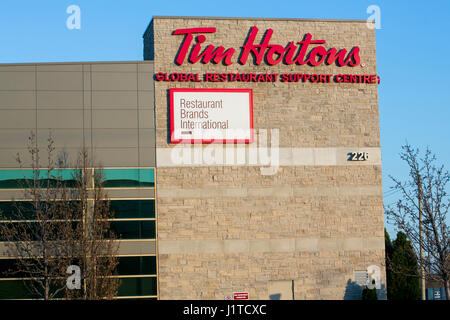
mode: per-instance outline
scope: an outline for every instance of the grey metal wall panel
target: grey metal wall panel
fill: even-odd
[[[24,190],[10,189],[0,189],[0,200],[7,201],[15,200],[16,201],[25,200],[29,200],[29,196],[25,194]]]
[[[137,99],[138,97],[136,91],[92,91],[92,107],[95,109],[137,109]]]
[[[64,159],[68,162],[66,166],[71,166],[75,165],[77,160],[78,160],[81,147],[56,147],[54,151],[55,156],[55,160]],[[44,163],[43,161],[43,166],[48,166]]]
[[[92,90],[117,90],[124,91],[137,90],[137,76],[136,72],[92,72]]]
[[[8,242],[0,242],[0,256],[4,256],[9,257],[13,256],[12,252],[13,252],[10,245],[8,245]]]
[[[146,109],[139,109],[139,128],[155,128],[154,117],[154,110]]]
[[[53,160],[56,161],[64,160],[63,162],[65,167],[71,167],[75,165],[78,158],[81,147],[65,147],[56,146],[52,153],[53,155]],[[44,143],[39,145],[40,157],[41,161],[40,162],[40,168],[47,168],[48,166],[47,156],[48,154],[46,149],[48,144]],[[30,165],[27,166],[30,167]]]
[[[36,100],[35,91],[0,91],[0,108],[18,108],[25,109],[23,108],[31,109],[35,109]]]
[[[83,148],[83,129],[57,129],[53,128],[51,129],[38,129],[38,144],[43,151],[48,144],[48,140],[50,132],[54,142],[54,146],[60,148]]]
[[[34,128],[36,124],[36,114],[35,110],[29,109],[30,110],[18,109],[0,109],[0,128],[5,129],[23,129]]]
[[[93,128],[97,129],[104,128],[102,129],[123,128],[137,128],[137,110],[129,109],[131,110],[93,110],[92,114],[93,118]]]
[[[90,91],[91,89],[91,75],[90,70],[83,72],[83,80],[82,78],[83,91]]]
[[[82,64],[62,63],[52,63],[48,64],[45,63],[41,64],[37,64],[36,69],[39,72],[81,72],[83,71]]]
[[[155,190],[153,189],[114,189],[104,189],[110,199],[155,199]],[[24,190],[10,189],[0,189],[0,200],[8,201],[13,199],[18,200],[30,200],[25,196]]]
[[[149,255],[156,254],[156,242],[154,241],[145,241],[140,240],[140,241],[119,241],[118,255]]]
[[[69,109],[65,110],[61,109],[46,109],[42,110],[38,109],[37,114],[37,127],[40,128],[66,129],[72,129],[83,128],[83,109]]]
[[[108,198],[113,199],[151,199],[155,197],[155,190],[153,189],[107,189]]]
[[[141,91],[153,91],[154,86],[153,85],[153,73],[139,73],[138,76],[138,85],[139,83],[138,89]]]
[[[93,144],[94,148],[102,147],[111,148],[128,148],[132,147],[137,148],[138,146],[138,131],[135,129],[119,129],[115,128],[113,129],[93,129]]]
[[[138,166],[138,148],[94,148],[94,160],[98,163],[105,167],[134,167]]]
[[[83,126],[85,134],[85,136],[89,133],[91,136],[92,132],[92,120],[93,122],[92,115],[92,100],[91,91],[84,91],[83,94]]]
[[[0,70],[0,90],[35,90],[35,72],[15,72],[11,71],[5,72]]]
[[[4,72],[8,71],[13,72],[34,72],[36,67],[35,68],[35,64],[13,65],[15,64],[10,65],[8,64],[3,64],[5,65],[0,65],[0,72]]]
[[[0,152],[2,152],[2,149],[12,149],[21,147],[26,146],[27,143],[32,131],[34,132],[35,130],[34,128],[18,129],[6,129],[0,128]]]
[[[25,144],[23,148],[13,148],[9,149],[7,148],[1,150],[0,155],[0,168],[15,168],[19,167],[18,163],[16,160],[16,154],[19,153],[22,161],[23,161],[24,166],[29,166],[31,163],[31,158]]]
[[[154,71],[154,64],[152,63],[145,62],[141,62],[139,63],[138,64],[138,72],[146,72],[153,73]]]
[[[92,64],[92,72],[136,72],[137,68],[136,63],[101,63],[97,64]]]
[[[136,62],[31,64],[27,65],[0,65],[0,133],[4,133],[0,138],[0,167],[16,167],[14,156],[17,150],[25,151],[27,140],[31,130],[37,130],[39,148],[45,149],[49,130],[52,131],[58,152],[69,151],[76,154],[83,145],[91,150],[107,166],[123,166],[136,167],[140,165],[155,166],[154,102],[153,81],[153,62]],[[99,150],[92,149],[92,145]]]
[[[68,109],[72,108],[83,109],[83,91],[37,91],[37,102],[38,108],[43,109],[47,108],[62,109]]]
[[[139,91],[138,95],[139,103],[139,108],[142,109],[149,109],[153,111],[154,109],[154,91]]]
[[[84,138],[85,148],[87,148],[89,152],[93,154],[93,147],[92,149],[93,141],[93,135],[92,130],[90,130],[89,128],[84,130]]]
[[[156,145],[155,138],[155,130],[153,129],[140,129],[139,132],[139,146],[142,148],[155,148],[155,143]]]
[[[37,90],[55,90],[53,91],[62,90],[74,91],[76,90],[80,91],[84,89],[82,85],[83,81],[82,72],[37,72]]]
[[[156,149],[152,147],[150,148],[141,147],[139,150],[139,154],[140,164],[142,166],[156,166]]]

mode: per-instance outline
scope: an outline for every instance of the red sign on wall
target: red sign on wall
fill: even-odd
[[[275,65],[282,62],[288,65],[296,64],[301,65],[307,64],[311,66],[317,66],[323,63],[330,65],[335,63],[339,66],[348,66],[353,67],[360,64],[360,48],[356,46],[349,50],[345,49],[329,48],[322,46],[327,42],[324,40],[314,40],[310,33],[305,34],[302,40],[295,39],[287,44],[274,44],[270,42],[274,31],[270,28],[266,30],[260,43],[255,43],[259,29],[254,25],[250,30],[249,34],[243,45],[238,60],[240,64],[245,65],[250,55],[254,58],[256,66],[264,62],[269,65]],[[182,65],[186,60],[191,63],[207,63],[211,62],[217,64],[222,63],[227,66],[233,64],[233,59],[237,56],[235,48],[226,48],[222,46],[215,46],[211,44],[207,44],[207,38],[205,34],[216,32],[216,28],[212,27],[206,28],[200,28],[178,29],[173,31],[173,35],[184,35],[180,48],[176,56],[175,61],[178,65]],[[194,34],[199,34],[194,38]]]
[[[240,292],[236,293],[233,293],[233,299],[236,300],[248,300],[249,298],[249,294],[246,292]]]

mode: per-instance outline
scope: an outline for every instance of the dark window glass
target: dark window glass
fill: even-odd
[[[117,269],[117,275],[156,275],[156,256],[145,256],[143,257],[118,257],[119,263]]]
[[[64,185],[68,187],[74,187],[76,184],[76,178],[77,174],[75,169],[55,169],[48,172],[47,170],[43,169],[38,172],[31,169],[17,169],[15,170],[0,170],[0,188],[5,189],[30,188],[33,184],[34,175],[36,174],[36,178],[40,187],[47,187],[48,182],[50,187],[54,187],[58,185]]]
[[[0,220],[18,220],[23,219],[28,220],[32,220],[36,219],[35,209],[32,201],[0,201]],[[81,202],[77,201],[68,201],[70,202],[62,201],[49,202],[39,201],[37,206],[41,212],[46,212],[46,210],[53,210],[47,215],[50,217],[56,219],[60,218],[59,213],[64,211],[64,217],[69,217],[68,212],[72,213],[72,219],[76,219],[80,218],[82,213]]]
[[[157,295],[157,285],[156,277],[150,278],[120,278],[121,283],[118,292],[118,296],[138,296]]]
[[[0,259],[0,278],[26,278],[31,277],[30,273],[22,272],[16,272],[20,268],[24,268],[24,266],[17,266],[17,259]],[[59,256],[61,264],[69,266],[70,265],[80,265],[80,261],[75,258],[62,260]],[[37,259],[24,259],[27,263],[31,263],[34,265],[39,262]],[[61,275],[63,278],[67,278],[66,274],[64,269]],[[32,272],[36,272],[40,268],[35,269],[33,268]],[[42,264],[42,260],[40,261]],[[54,265],[56,264],[51,264]]]
[[[0,235],[0,241],[38,241],[42,239],[45,234],[48,240],[57,239],[61,239],[61,225],[56,225],[64,223],[69,225],[63,226],[69,228],[76,229],[79,222],[71,221],[67,221],[65,222],[47,222],[47,224],[35,222],[5,222],[1,223],[3,228],[3,226],[16,228],[17,232],[14,234],[18,237],[14,239],[7,239],[4,234]]]
[[[0,234],[0,241],[21,241],[19,240],[28,241],[37,241],[42,234],[40,231],[41,229],[38,223],[30,222],[5,222],[0,224],[2,228],[14,228],[19,231],[13,233],[16,238],[12,239],[8,239],[5,234]]]
[[[36,295],[31,294],[26,288],[23,280],[1,280],[0,283],[0,299],[26,299],[37,298]]]
[[[115,234],[118,239],[155,239],[155,221],[111,221],[110,226],[111,229]]]
[[[123,219],[128,218],[155,218],[155,200],[111,200],[110,203],[110,207],[114,213],[114,217]]]
[[[141,168],[137,169],[105,169],[101,170],[99,169],[95,170],[96,181],[101,180],[104,188],[109,188],[139,187],[154,187],[154,169],[144,169]]]
[[[22,272],[18,272],[18,267],[16,264],[17,259],[0,259],[0,278],[16,278],[27,277],[26,273]],[[29,261],[34,261],[32,260],[26,260]]]
[[[15,265],[16,261],[15,259],[0,259],[0,278],[15,278],[24,277],[23,273],[16,273],[12,274],[11,272],[16,270],[17,269],[16,264]]]
[[[0,204],[0,211],[2,214],[1,219],[7,218],[9,220],[16,220],[23,217],[24,219],[31,220],[35,217],[33,203],[28,201],[19,201],[15,202],[11,201],[2,201]],[[21,211],[21,214],[17,213]]]

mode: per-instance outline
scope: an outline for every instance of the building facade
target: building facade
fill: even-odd
[[[23,176],[13,158],[18,151],[26,156],[26,142],[31,130],[36,133],[38,146],[43,146],[51,130],[58,150],[73,156],[80,147],[88,147],[96,161],[104,167],[108,194],[117,212],[113,227],[120,236],[120,276],[125,280],[118,295],[122,298],[195,299],[226,299],[238,292],[246,293],[250,299],[358,299],[357,273],[375,271],[380,297],[384,297],[385,288],[383,215],[375,33],[365,21],[233,18],[154,17],[144,34],[144,61],[124,62],[33,64],[0,65],[0,206],[7,211],[12,199],[26,201],[13,181]],[[15,279],[0,279],[0,286],[7,297]],[[213,138],[203,136],[191,143],[197,133],[217,135]],[[200,106],[203,100],[221,104]],[[202,110],[216,120],[204,120]],[[179,111],[187,120],[180,127]],[[3,265],[12,259],[3,253]]]
[[[155,191],[155,155],[153,109],[153,62],[35,64],[0,65],[1,136],[0,169],[0,209],[5,213],[15,211],[12,200],[27,204],[20,180],[32,175],[30,155],[27,150],[28,137],[34,132],[41,155],[41,168],[46,168],[46,151],[49,134],[53,136],[56,156],[65,154],[69,163],[73,163],[82,148],[87,148],[97,164],[104,166],[105,188],[116,215],[110,226],[120,235],[119,260],[122,285],[119,297],[157,298],[157,285]],[[0,298],[23,298],[22,279],[11,276],[0,280]],[[0,265],[3,270],[12,267],[13,258],[6,255],[6,246],[0,242]],[[14,157],[18,152],[21,156],[25,169],[21,171]],[[65,169],[67,178],[72,179],[72,169]]]

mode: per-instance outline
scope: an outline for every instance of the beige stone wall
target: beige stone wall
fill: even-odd
[[[157,170],[158,251],[159,255],[159,299],[223,299],[225,295],[240,291],[250,292],[250,299],[268,299],[269,282],[277,280],[294,280],[294,299],[347,299],[354,271],[363,270],[372,264],[380,265],[384,284],[384,242],[377,86],[372,84],[303,83],[202,83],[155,82]],[[155,18],[153,22],[155,41],[154,72],[182,72],[191,73],[219,72],[351,74],[376,74],[375,37],[373,32],[361,21],[324,21]],[[259,166],[210,166],[180,167],[168,166],[162,154],[174,145],[168,144],[168,89],[177,87],[254,88],[254,129],[278,129],[280,148],[314,148],[322,151],[319,158],[300,166],[286,160],[274,175],[262,175]],[[315,39],[327,40],[326,47],[344,48],[348,50],[357,45],[361,50],[361,60],[367,67],[344,67],[322,65],[317,67],[279,64],[274,66],[247,64],[243,66],[235,62],[251,26],[259,27],[258,43],[267,28],[275,30],[270,43],[285,45],[291,41],[300,41],[307,32]],[[173,62],[183,37],[172,35],[173,30],[191,27],[217,27],[217,33],[206,34],[208,43],[237,49],[232,66],[195,63],[178,66]],[[345,154],[362,148],[378,149],[378,156],[363,163],[345,162]],[[327,155],[340,158],[328,162]],[[338,153],[327,152],[340,148]]]

